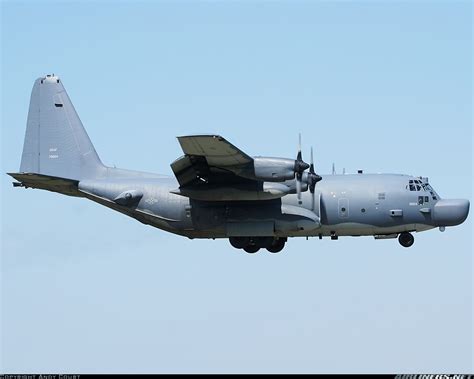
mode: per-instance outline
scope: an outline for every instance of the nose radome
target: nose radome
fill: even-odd
[[[470,204],[468,200],[462,199],[442,199],[437,202],[434,207],[434,220],[437,226],[451,226],[458,225],[465,221],[467,217],[469,212],[469,208]]]

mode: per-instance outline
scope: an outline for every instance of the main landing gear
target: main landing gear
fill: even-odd
[[[402,246],[407,248],[413,245],[414,241],[414,238],[412,234],[408,232],[401,232],[398,238],[399,242]]]
[[[287,238],[261,237],[230,237],[229,240],[230,244],[235,248],[242,249],[248,253],[254,253],[258,252],[262,248],[266,248],[269,252],[274,253],[278,253],[284,248]]]

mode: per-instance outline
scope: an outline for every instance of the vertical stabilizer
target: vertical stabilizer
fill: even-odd
[[[22,157],[21,161],[20,172],[27,173],[34,173],[76,180],[96,177],[104,168],[72,104],[59,78],[53,75],[49,75],[36,80],[32,90]]]

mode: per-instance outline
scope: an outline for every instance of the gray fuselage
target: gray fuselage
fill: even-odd
[[[380,174],[326,175],[316,187],[314,212],[320,219],[319,223],[308,223],[300,227],[299,221],[306,219],[304,211],[312,208],[312,195],[309,191],[303,192],[300,205],[295,194],[289,194],[280,199],[255,202],[240,201],[210,202],[194,200],[171,192],[180,186],[173,177],[110,169],[108,176],[102,179],[79,182],[79,190],[91,199],[160,229],[192,238],[225,238],[230,236],[267,235],[282,237],[305,236],[353,236],[372,235],[381,237],[408,231],[423,231],[439,226],[458,225],[467,217],[469,202],[465,200],[441,200],[432,188],[425,190],[426,178],[422,185],[413,183],[422,179],[406,175]],[[112,200],[126,192],[139,191],[141,195],[140,201],[132,206],[118,205]],[[449,215],[437,209],[442,205],[449,208]],[[442,204],[447,201],[452,203]]]

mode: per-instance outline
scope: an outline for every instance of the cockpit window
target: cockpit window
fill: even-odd
[[[413,179],[408,181],[408,185],[406,187],[407,190],[415,192],[425,191],[430,193],[433,200],[437,200],[437,197],[432,187],[427,183],[417,179]]]
[[[434,191],[432,187],[426,182],[416,179],[412,180],[409,180],[408,184],[406,187],[407,190],[415,192],[425,191],[430,193],[432,199],[435,201],[437,200],[437,196]],[[426,203],[429,200],[425,200]]]
[[[423,184],[422,183],[420,180],[409,180],[409,184],[405,187],[411,191],[421,191],[422,189]]]
[[[433,200],[437,200],[437,196],[436,196],[432,187],[428,184],[421,184],[423,185],[423,189],[428,192],[430,192],[431,196]]]

